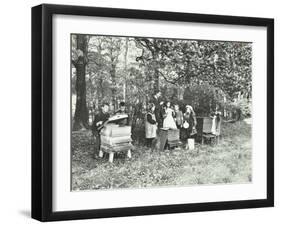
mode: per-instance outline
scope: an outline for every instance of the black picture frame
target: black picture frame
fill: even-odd
[[[230,16],[215,15],[195,14],[171,12],[151,11],[124,9],[75,6],[57,5],[43,4],[32,8],[32,218],[42,221],[71,220],[76,219],[118,217],[127,216],[189,212],[218,210],[241,209],[246,208],[269,207],[274,206],[274,19]],[[52,72],[52,17],[56,14],[106,17],[117,18],[140,19],[204,23],[253,26],[261,26],[267,28],[267,198],[265,199],[202,203],[188,204],[177,204],[154,206],[85,210],[79,210],[56,212],[52,210],[52,123],[53,100],[52,89],[53,85]]]

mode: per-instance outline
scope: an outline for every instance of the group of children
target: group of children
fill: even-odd
[[[147,145],[153,149],[154,148],[157,136],[157,131],[162,128],[167,129],[180,129],[180,139],[184,142],[189,138],[196,134],[196,125],[197,123],[195,113],[191,105],[186,105],[183,111],[180,108],[178,104],[173,104],[173,106],[169,100],[165,104],[162,100],[157,108],[155,103],[149,103],[145,119],[145,130]]]
[[[184,110],[180,110],[180,106],[177,104],[172,105],[170,101],[164,102],[160,100],[161,93],[160,92],[153,96],[152,102],[148,104],[147,109],[145,116],[145,137],[147,142],[147,146],[151,147],[152,149],[155,147],[157,135],[161,128],[170,129],[180,129],[180,140],[185,141],[189,138],[196,133],[196,118],[195,113],[191,105],[185,105]],[[96,141],[97,148],[99,149],[100,145],[100,133],[101,129],[104,124],[110,117],[109,110],[109,104],[105,103],[101,106],[101,111],[97,114],[95,116],[92,126],[92,131]],[[129,115],[126,109],[126,106],[124,102],[120,102],[118,110],[113,113],[116,114],[125,114]],[[118,122],[121,125],[129,125],[129,117]]]

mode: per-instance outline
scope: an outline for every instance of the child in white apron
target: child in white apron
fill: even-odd
[[[155,105],[151,103],[148,107],[148,111],[145,118],[145,133],[147,144],[148,147],[152,150],[154,149],[156,144],[157,130],[157,124],[155,115],[154,110],[155,112]]]

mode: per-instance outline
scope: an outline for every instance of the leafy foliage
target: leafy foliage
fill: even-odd
[[[251,100],[245,99],[247,98],[243,98],[239,100],[238,100],[235,102],[230,104],[230,106],[229,106],[232,111],[234,110],[238,112],[239,113],[241,118],[247,118],[251,116],[252,114],[252,104]]]
[[[205,81],[216,87],[220,87],[224,91],[231,97],[233,98],[236,93],[240,91],[250,95],[251,89],[251,67],[252,51],[250,43],[214,41],[206,41],[202,40],[198,41],[184,40],[158,39],[137,38],[136,42],[143,50],[142,55],[136,59],[141,60],[143,66],[157,68],[160,75],[164,78],[165,82],[180,85],[189,85],[192,78],[199,81]]]
[[[188,87],[186,89],[184,95],[184,99],[187,105],[188,104],[189,104],[193,106],[196,113],[201,116],[207,115],[211,112],[216,110],[217,109],[221,109],[225,107],[226,103],[224,103],[224,97],[227,95],[219,88],[217,88],[207,82],[202,82],[198,83],[200,84],[193,83]]]
[[[251,101],[252,51],[252,43],[224,41],[200,40],[182,40],[158,38],[136,38],[101,36],[86,36],[88,49],[82,52],[74,48],[76,40],[73,37],[72,44],[72,59],[74,62],[81,58],[85,59],[86,65],[86,96],[87,104],[92,116],[102,102],[110,102],[112,110],[116,109],[120,101],[125,101],[128,106],[144,106],[150,101],[152,96],[156,91],[161,90],[164,97],[173,102],[189,103],[193,105],[198,114],[207,114],[217,106],[227,109],[238,109],[237,102],[237,97],[241,97],[246,100],[244,104]],[[73,66],[72,75],[72,80],[73,94],[76,95],[75,88],[77,81],[75,68]],[[246,116],[251,112],[246,110],[247,106],[242,105],[243,111],[247,111]],[[141,115],[140,111],[134,115]]]

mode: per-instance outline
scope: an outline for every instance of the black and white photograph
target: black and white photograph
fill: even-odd
[[[119,189],[127,189],[190,186],[240,184],[252,183],[252,43],[243,41],[162,38],[156,37],[137,37],[73,33],[69,36],[71,49],[70,57],[71,77],[71,107],[70,111],[71,117],[71,191],[81,191]]]
[[[267,207],[274,206],[274,31],[274,19],[268,18],[162,11],[43,4],[32,8],[32,211],[32,217],[41,221],[49,221],[117,217]]]
[[[281,17],[278,1],[259,1],[257,5],[250,1],[236,0],[231,3],[220,0],[204,0],[194,1],[178,0],[168,1],[152,0],[132,1],[124,0],[80,1],[50,0],[46,3],[36,0],[22,1],[4,1],[1,5],[1,71],[1,171],[1,226],[37,226],[45,221],[62,226],[76,225],[168,226],[175,225],[217,226],[268,225],[280,221],[281,197],[278,193],[281,186],[281,151],[281,119],[280,90],[281,76],[273,76],[281,74],[281,46],[278,42],[281,38]]]

